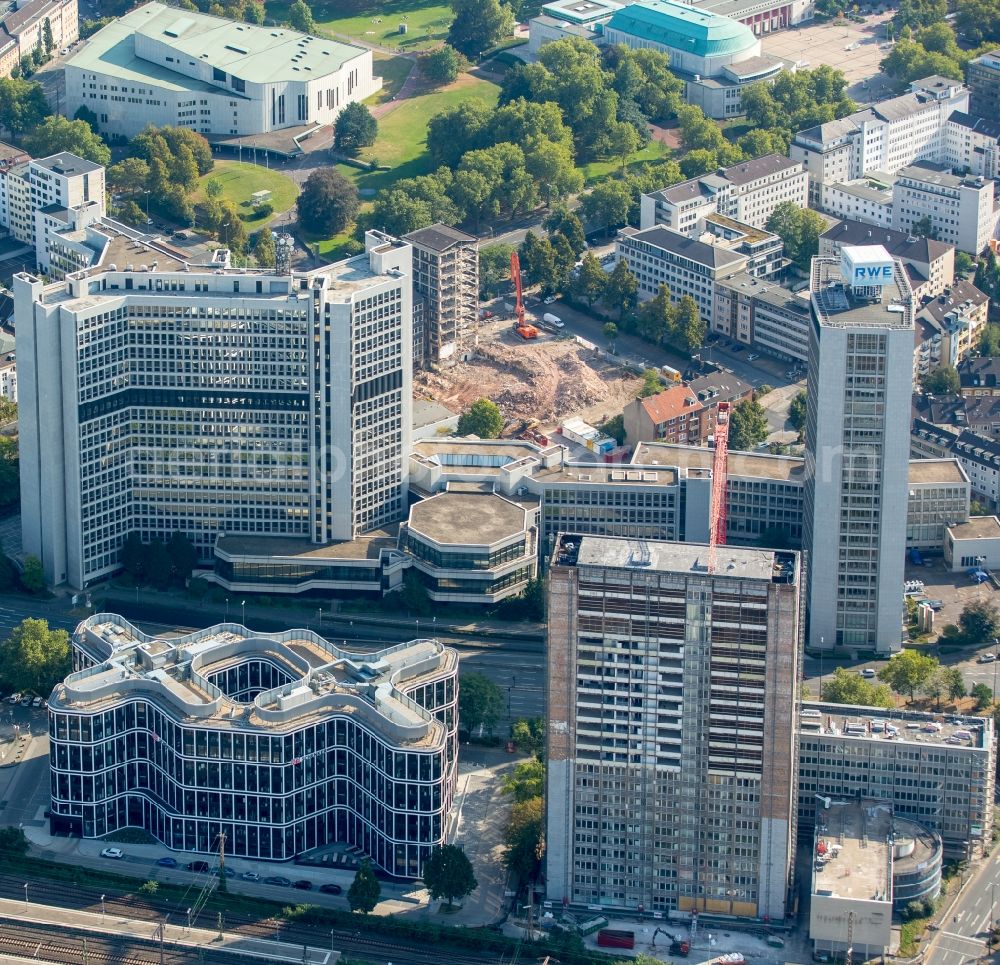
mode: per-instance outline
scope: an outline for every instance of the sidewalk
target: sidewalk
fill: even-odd
[[[162,945],[173,949],[190,950],[201,948],[247,954],[273,961],[283,961],[321,965],[337,961],[342,956],[337,951],[268,940],[255,939],[197,927],[188,929],[185,923],[164,925],[162,937],[159,924],[154,924],[148,920],[132,920],[113,914],[106,915],[7,899],[0,899],[0,918],[7,921],[29,924],[50,924],[58,928],[69,927],[93,933],[97,937],[108,935],[121,936]]]

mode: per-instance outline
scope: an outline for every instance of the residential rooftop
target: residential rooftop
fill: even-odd
[[[641,400],[641,405],[650,419],[655,423],[664,423],[688,413],[696,413],[701,407],[696,396],[686,385],[676,384]]]

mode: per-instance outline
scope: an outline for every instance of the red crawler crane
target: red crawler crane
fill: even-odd
[[[718,406],[715,429],[715,444],[713,467],[708,569],[711,574],[715,572],[717,546],[726,544],[727,516],[727,480],[729,423],[731,406],[729,402],[720,402]]]

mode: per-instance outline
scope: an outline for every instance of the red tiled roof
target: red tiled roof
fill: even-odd
[[[701,406],[695,394],[689,390],[687,386],[676,385],[642,400],[644,410],[654,424],[667,422],[685,412],[693,414],[699,410]]]

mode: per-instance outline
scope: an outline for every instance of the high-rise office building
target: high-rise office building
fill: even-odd
[[[811,274],[811,322],[807,406],[804,544],[809,550],[809,641],[812,648],[842,647],[884,653],[898,651],[901,641],[901,608],[907,521],[908,441],[912,385],[914,335],[912,294],[903,265],[880,246],[843,247],[839,259],[814,257]]]
[[[318,544],[345,539],[402,518],[406,508],[411,422],[411,246],[377,232],[368,232],[365,254],[304,274],[127,263],[110,251],[102,267],[81,271],[52,286],[27,273],[15,277],[21,444],[23,548],[42,559],[47,581],[80,587],[117,569],[121,544],[130,532],[167,541],[176,530],[189,536],[205,561],[219,535],[300,537]]]
[[[660,912],[706,912],[783,919],[795,839],[795,715],[802,618],[799,554],[726,546],[718,548],[715,572],[709,572],[706,545],[561,535],[550,567],[548,661],[547,895],[551,899],[577,905]]]
[[[970,113],[980,117],[996,119],[1000,116],[1000,48],[986,53],[968,62],[966,70],[968,86],[970,90]]]
[[[415,361],[435,363],[453,357],[472,336],[478,316],[479,282],[478,239],[447,225],[439,223],[406,234],[402,239],[413,247],[413,293],[424,301],[423,321],[424,335],[422,348],[414,344]]]

